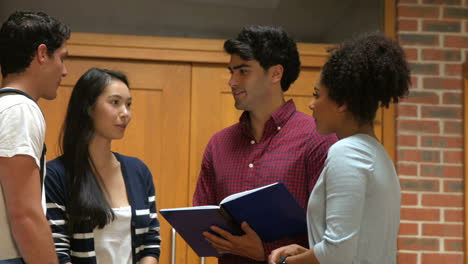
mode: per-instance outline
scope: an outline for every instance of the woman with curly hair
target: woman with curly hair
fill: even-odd
[[[391,102],[396,103],[409,92],[410,75],[403,50],[396,41],[379,34],[369,34],[343,43],[333,50],[322,70],[318,81],[314,88],[314,99],[309,107],[313,110],[317,131],[323,134],[335,133],[340,140],[329,149],[325,166],[309,199],[307,217],[310,249],[295,245],[286,246],[273,251],[269,258],[270,264],[281,263],[293,264],[310,263],[396,263],[397,237],[399,227],[401,194],[398,178],[392,161],[374,134],[373,121],[379,106],[388,107]]]

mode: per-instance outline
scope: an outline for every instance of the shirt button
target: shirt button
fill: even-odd
[[[255,144],[255,140],[251,140],[250,142],[251,144]]]
[[[282,128],[279,126],[278,125],[277,130],[280,130]]]
[[[249,165],[249,168],[253,168],[254,166],[251,162]]]

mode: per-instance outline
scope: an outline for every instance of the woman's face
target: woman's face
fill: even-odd
[[[94,135],[110,140],[116,139],[120,139],[124,136],[125,130],[132,117],[131,110],[131,106],[132,100],[129,89],[126,84],[118,80],[112,80],[104,90],[102,94],[97,98],[96,103],[91,110],[91,114],[94,124],[95,132],[94,130]]]
[[[320,75],[314,87],[314,92],[313,96],[314,98],[309,105],[309,107],[313,112],[313,116],[315,120],[316,125],[316,129],[319,133],[323,134],[327,134],[336,133],[339,129],[342,124],[343,113],[345,108],[344,106],[340,106],[333,100],[329,97],[328,90],[321,82],[321,77]]]

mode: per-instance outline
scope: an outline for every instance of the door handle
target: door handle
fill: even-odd
[[[176,264],[176,231],[173,227],[171,230],[171,264]]]

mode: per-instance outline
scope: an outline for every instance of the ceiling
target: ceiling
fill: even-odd
[[[325,1],[313,0],[132,0],[88,0],[70,1],[48,0],[0,0],[0,20],[4,21],[10,13],[16,10],[26,10],[43,11],[58,18],[68,24],[74,32],[83,32],[159,36],[224,39],[234,37],[242,26],[256,24],[279,25],[286,29],[295,39],[302,42],[321,43],[336,43],[356,33],[379,30],[383,28],[383,0],[329,0]]]

